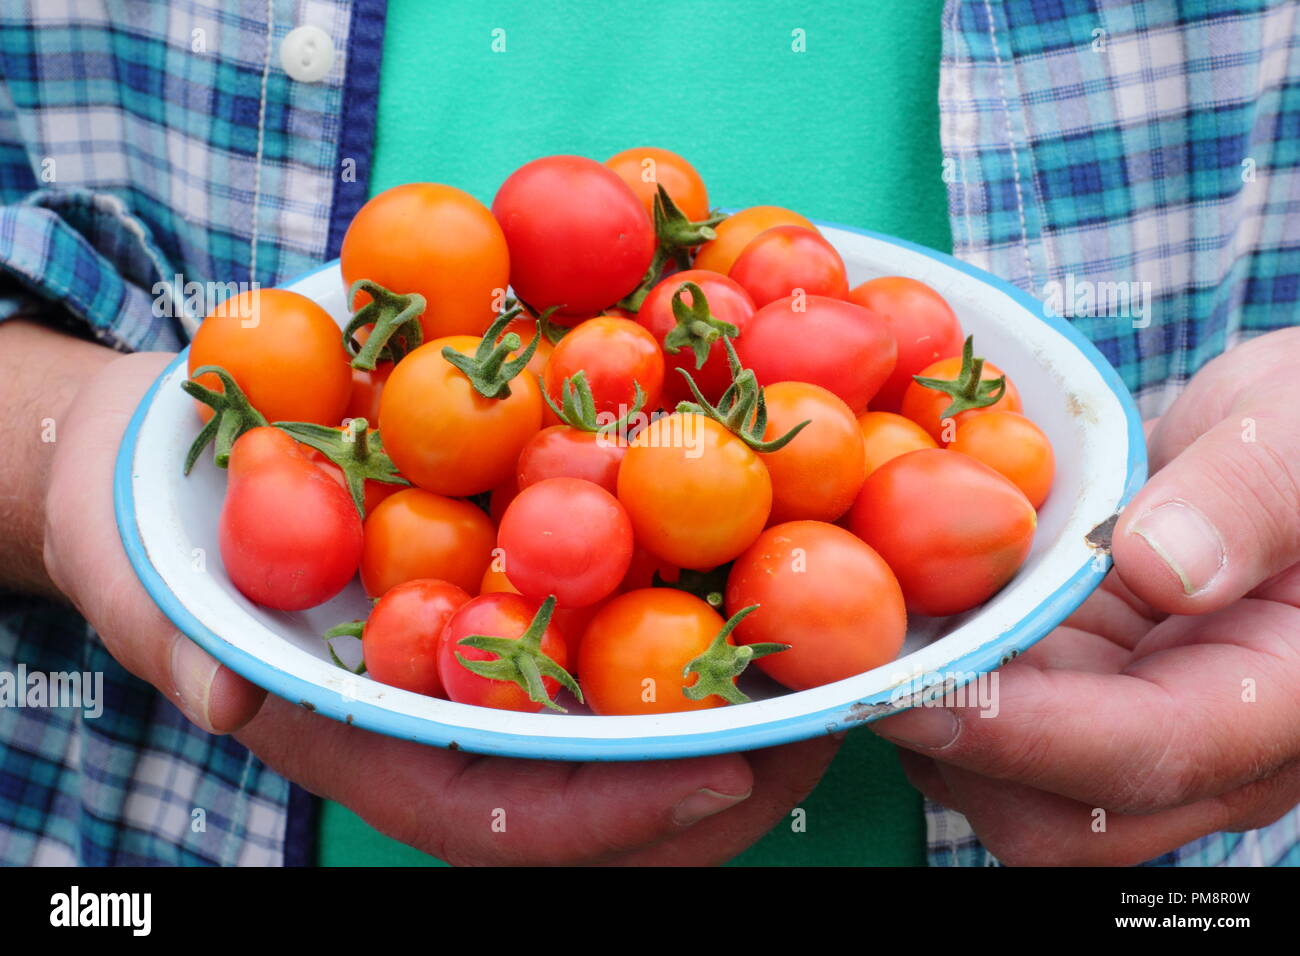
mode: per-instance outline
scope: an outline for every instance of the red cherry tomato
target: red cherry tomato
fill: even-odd
[[[457,655],[473,663],[500,660],[496,653],[460,644],[461,639],[479,635],[517,641],[529,630],[539,610],[539,603],[511,593],[499,592],[479,596],[462,605],[448,621],[439,640],[439,675],[448,698],[456,702],[523,712],[537,712],[546,704],[531,700],[525,688],[508,680],[493,679],[474,673],[462,664]],[[563,669],[567,663],[567,651],[564,637],[555,623],[549,623],[541,634],[539,652]],[[553,700],[560,684],[554,677],[544,676],[542,682],[546,696]]]
[[[438,697],[444,696],[438,672],[438,644],[444,627],[455,611],[470,600],[470,594],[448,582],[431,579],[418,579],[392,588],[376,603],[364,626],[362,647],[367,676],[383,683],[413,692]]]
[[[494,523],[499,524],[505,510],[519,491],[516,476],[513,475],[500,485],[493,489],[489,498],[489,515]]]
[[[520,453],[517,471],[517,484],[520,489],[550,478],[564,477],[583,479],[595,483],[613,494],[617,492],[617,474],[627,447],[615,438],[596,432],[585,431],[564,425],[556,425],[544,429],[536,434]]]
[[[520,298],[537,310],[558,306],[560,314],[572,316],[594,315],[636,288],[648,268],[657,245],[650,217],[633,191],[611,169],[584,157],[562,155],[539,158],[519,168],[502,184],[491,206],[509,245],[512,286]]]
[[[553,594],[562,608],[587,606],[608,596],[619,586],[631,563],[633,544],[632,527],[624,508],[612,494],[592,482],[571,478],[550,478],[524,488],[505,511],[498,533],[498,543],[503,552],[505,574],[524,596],[540,600]]]
[[[564,637],[567,650],[568,671],[576,676],[581,642],[586,628],[593,616],[607,603],[608,599],[583,607],[567,608],[556,608],[551,619]],[[495,560],[485,572],[478,593],[485,594],[506,592],[518,594],[519,590],[510,581],[504,571],[495,569]]]
[[[891,276],[866,281],[849,292],[848,299],[874,312],[884,320],[897,344],[898,357],[894,370],[872,400],[872,409],[897,412],[913,376],[943,357],[960,354],[964,335],[956,316],[946,300],[927,285],[911,278]]]
[[[727,274],[747,290],[758,308],[801,291],[805,294],[844,299],[848,293],[846,269],[842,258],[832,245],[819,234],[797,225],[782,225],[766,230],[748,243]]]
[[[942,449],[919,449],[888,461],[867,478],[849,516],[849,528],[880,554],[896,574],[910,610],[936,616],[960,613],[988,600],[1008,582],[1028,557],[1036,525],[1036,513],[1029,501],[1013,483],[988,466],[964,454]]]
[[[853,676],[894,660],[901,648],[907,628],[903,594],[893,573],[879,554],[843,528],[815,521],[796,521],[769,527],[734,564],[727,582],[726,605],[731,612],[755,604],[759,607],[738,624],[735,634],[740,643],[777,642],[791,645],[790,650],[757,659],[755,665],[789,689],[802,690]]]
[[[369,515],[365,523],[365,544],[361,564],[362,583],[370,597],[380,597],[396,586],[411,580],[430,578],[447,581],[470,593],[475,593],[496,542],[496,532],[489,517],[472,504],[415,488],[401,490],[382,501]]]
[[[652,410],[658,407],[664,383],[664,357],[658,342],[646,329],[631,320],[602,316],[584,322],[564,336],[554,350],[543,374],[543,386],[555,405],[562,405],[563,381],[582,371],[590,387],[597,414],[612,414],[616,420],[630,411],[635,401],[635,383],[639,385],[644,395],[643,409]]]
[[[345,489],[323,472],[288,434],[274,427],[250,429],[234,443],[229,460],[227,490],[218,525],[219,546],[223,564],[234,586],[250,600],[265,607],[294,612],[318,605],[339,593],[355,575],[362,551],[362,526],[354,504]]]
[[[896,357],[896,345],[882,319],[862,307],[837,299],[813,295],[782,298],[758,310],[735,346],[742,365],[753,370],[762,385],[785,381],[804,381],[824,387],[842,399],[856,415],[860,413],[892,371]]]
[[[673,297],[688,283],[695,283],[703,294],[712,318],[736,327],[736,336],[743,335],[755,311],[754,302],[744,288],[729,277],[694,268],[677,273],[659,282],[646,297],[636,317],[637,322],[648,330],[655,340],[666,349],[666,338],[680,325],[673,309]],[[723,341],[719,337],[710,345],[703,367],[697,369],[697,357],[691,345],[681,345],[676,352],[667,352],[664,394],[667,406],[674,407],[679,400],[692,398],[688,386],[676,367],[688,371],[705,397],[715,403],[731,383],[731,372]],[[684,307],[697,305],[688,286],[680,297]]]

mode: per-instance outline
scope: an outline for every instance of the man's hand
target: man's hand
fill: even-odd
[[[1011,864],[1136,864],[1215,831],[1253,829],[1273,822],[1300,802],[1300,487],[1300,329],[1287,329],[1252,340],[1211,362],[1152,430],[1149,441],[1154,476],[1122,515],[1112,538],[1116,572],[1060,629],[1000,673],[999,714],[985,719],[973,708],[918,708],[872,726],[901,747],[908,776],[931,799],[964,813],[991,854]]]
[[[277,771],[317,793],[347,804],[377,829],[453,863],[718,863],[735,856],[784,816],[814,787],[838,746],[829,738],[759,752],[663,762],[570,764],[471,756],[381,736],[307,712],[264,692],[222,666],[177,631],[143,591],[121,547],[112,505],[113,466],[121,436],[138,401],[172,356],[141,353],[111,360],[81,388],[67,412],[59,417],[55,457],[49,472],[43,551],[50,578],[93,625],[117,660],[166,695],[198,726],[218,734],[239,731],[239,739]]]

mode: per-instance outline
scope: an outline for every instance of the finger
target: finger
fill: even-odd
[[[1030,666],[1042,669],[1055,669],[1102,674],[1118,674],[1132,657],[1131,652],[1095,633],[1071,627],[1060,626],[1047,637],[1020,656],[1019,660]]]
[[[1153,474],[1162,469],[1196,441],[1203,434],[1238,411],[1240,405],[1259,389],[1274,404],[1278,404],[1279,382],[1284,389],[1294,385],[1294,357],[1300,350],[1300,327],[1276,331],[1242,343],[1212,359],[1191,380],[1178,398],[1164,415],[1146,424],[1153,426],[1148,431],[1150,468]]]
[[[1217,797],[1158,813],[1136,815],[1115,812],[1014,783],[993,780],[960,768],[941,767],[939,771],[986,850],[1006,865],[1057,866],[1134,865],[1149,861],[1209,834],[1229,830],[1254,829],[1276,821],[1300,800],[1300,764],[1292,764],[1278,773]]]
[[[1062,624],[1099,635],[1120,647],[1131,650],[1150,630],[1154,625],[1168,616],[1151,609],[1134,596],[1116,573],[1109,573],[1103,580],[1101,585]]]
[[[905,749],[899,749],[898,753],[901,765],[909,782],[929,800],[956,812],[964,812],[954,792],[948,785],[942,774],[940,765],[934,760]]]
[[[1138,597],[1157,608],[1170,613],[1202,613],[1227,606],[1273,576],[1300,561],[1300,414],[1275,396],[1245,399],[1195,439],[1154,475],[1121,516],[1113,535],[1112,550],[1118,572]]]
[[[775,826],[792,823],[792,812],[812,793],[840,746],[839,738],[828,735],[805,741],[746,753],[754,778],[753,793],[749,799],[701,822],[687,831],[640,851],[610,860],[619,866],[671,866],[720,864],[735,857]]]
[[[123,551],[113,508],[114,465],[120,439],[139,399],[173,356],[157,353],[140,353],[112,362],[78,393],[60,429],[47,495],[45,549],[52,580],[92,624],[110,652],[127,670],[156,687],[197,725],[208,732],[225,733],[238,729],[255,715],[266,693],[221,665],[176,630],[145,592]]]
[[[600,862],[688,831],[705,819],[746,801],[756,784],[746,758],[738,754],[667,761],[580,764],[474,756],[374,734],[306,711],[272,696],[258,716],[237,736],[269,766],[318,794],[345,804],[382,833],[453,864],[568,864]]]
[[[1147,813],[1218,795],[1245,784],[1300,756],[1300,743],[1293,729],[1300,723],[1300,705],[1293,690],[1300,682],[1300,655],[1293,638],[1300,629],[1300,610],[1259,601],[1244,601],[1230,609],[1200,618],[1172,618],[1153,629],[1151,642],[1159,647],[1165,629],[1179,629],[1179,647],[1143,654],[1143,644],[1123,672],[1115,675],[1036,669],[1016,662],[998,671],[997,708],[982,712],[976,709],[920,707],[870,725],[889,740],[944,762],[1001,780],[1014,781],[1112,810]]]

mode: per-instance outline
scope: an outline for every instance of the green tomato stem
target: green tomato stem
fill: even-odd
[[[379,432],[369,430],[367,419],[357,418],[349,421],[344,431],[313,423],[299,422],[276,422],[273,426],[286,432],[297,441],[316,449],[339,468],[344,476],[347,488],[360,517],[365,520],[364,487],[367,480],[409,487],[410,482],[399,475],[395,464],[384,450]]]
[[[969,335],[964,342],[961,367],[956,378],[951,380],[931,378],[914,375],[913,379],[923,386],[950,395],[953,400],[940,415],[941,419],[952,418],[964,411],[991,406],[1002,398],[1007,388],[1006,375],[986,380],[981,377],[986,359],[973,355],[973,335]]]
[[[752,660],[790,649],[790,644],[766,643],[732,645],[727,643],[728,638],[740,621],[757,609],[760,605],[751,605],[736,612],[724,625],[704,652],[689,662],[683,670],[683,677],[689,678],[693,674],[697,675],[696,683],[683,686],[683,694],[690,700],[700,700],[715,694],[731,704],[746,703],[751,699],[738,689],[735,682]]]
[[[571,692],[579,702],[583,702],[582,690],[572,676],[541,649],[541,643],[555,608],[556,599],[552,594],[542,604],[529,626],[519,638],[513,639],[487,635],[469,635],[459,640],[457,644],[497,654],[496,660],[473,661],[456,652],[456,660],[470,672],[490,680],[508,681],[517,685],[527,693],[530,700],[561,713],[568,712],[551,699],[544,689],[543,678],[549,676]]]
[[[254,408],[228,371],[219,366],[207,365],[195,369],[192,378],[181,383],[181,388],[192,397],[212,408],[215,413],[199,432],[187,452],[182,472],[187,476],[208,444],[214,442],[214,460],[218,467],[226,469],[233,444],[245,431],[268,424],[264,416]],[[208,373],[217,375],[225,391],[219,392],[201,385],[196,379]]]
[[[422,343],[423,329],[419,320],[427,304],[423,296],[416,293],[405,295],[394,293],[368,279],[360,279],[353,283],[347,295],[350,307],[362,291],[372,297],[367,304],[356,310],[343,332],[344,346],[354,357],[351,363],[354,368],[367,371],[373,370],[381,359],[396,362]],[[364,345],[360,344],[355,337],[356,332],[364,326],[374,326]]]

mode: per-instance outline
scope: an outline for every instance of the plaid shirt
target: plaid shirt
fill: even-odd
[[[1072,314],[1120,372],[1149,414],[1160,412],[1201,364],[1245,336],[1295,323],[1300,295],[1300,244],[1284,230],[1300,194],[1300,15],[1294,2],[1222,2],[1099,0],[949,0],[945,15],[940,105],[956,254],[1045,297],[1077,283],[1135,283],[1148,290],[1143,318]],[[183,346],[199,317],[153,309],[153,288],[174,280],[279,283],[336,254],[344,228],[366,195],[384,17],[382,0],[257,0],[119,5],[36,0],[0,5],[0,316],[52,310],[119,350]],[[105,674],[104,714],[93,720],[60,708],[0,708],[0,863],[305,863],[310,842],[310,799],[230,739],[201,734],[155,692],[119,667],[75,613],[12,595],[0,602],[0,671],[91,671]],[[1300,863],[1295,811],[1270,828],[1204,838],[1154,863]],[[278,47],[286,32],[305,23],[325,29],[338,52],[331,72],[317,83],[294,82],[278,64]],[[928,805],[930,857],[935,864],[993,863],[959,815]]]

